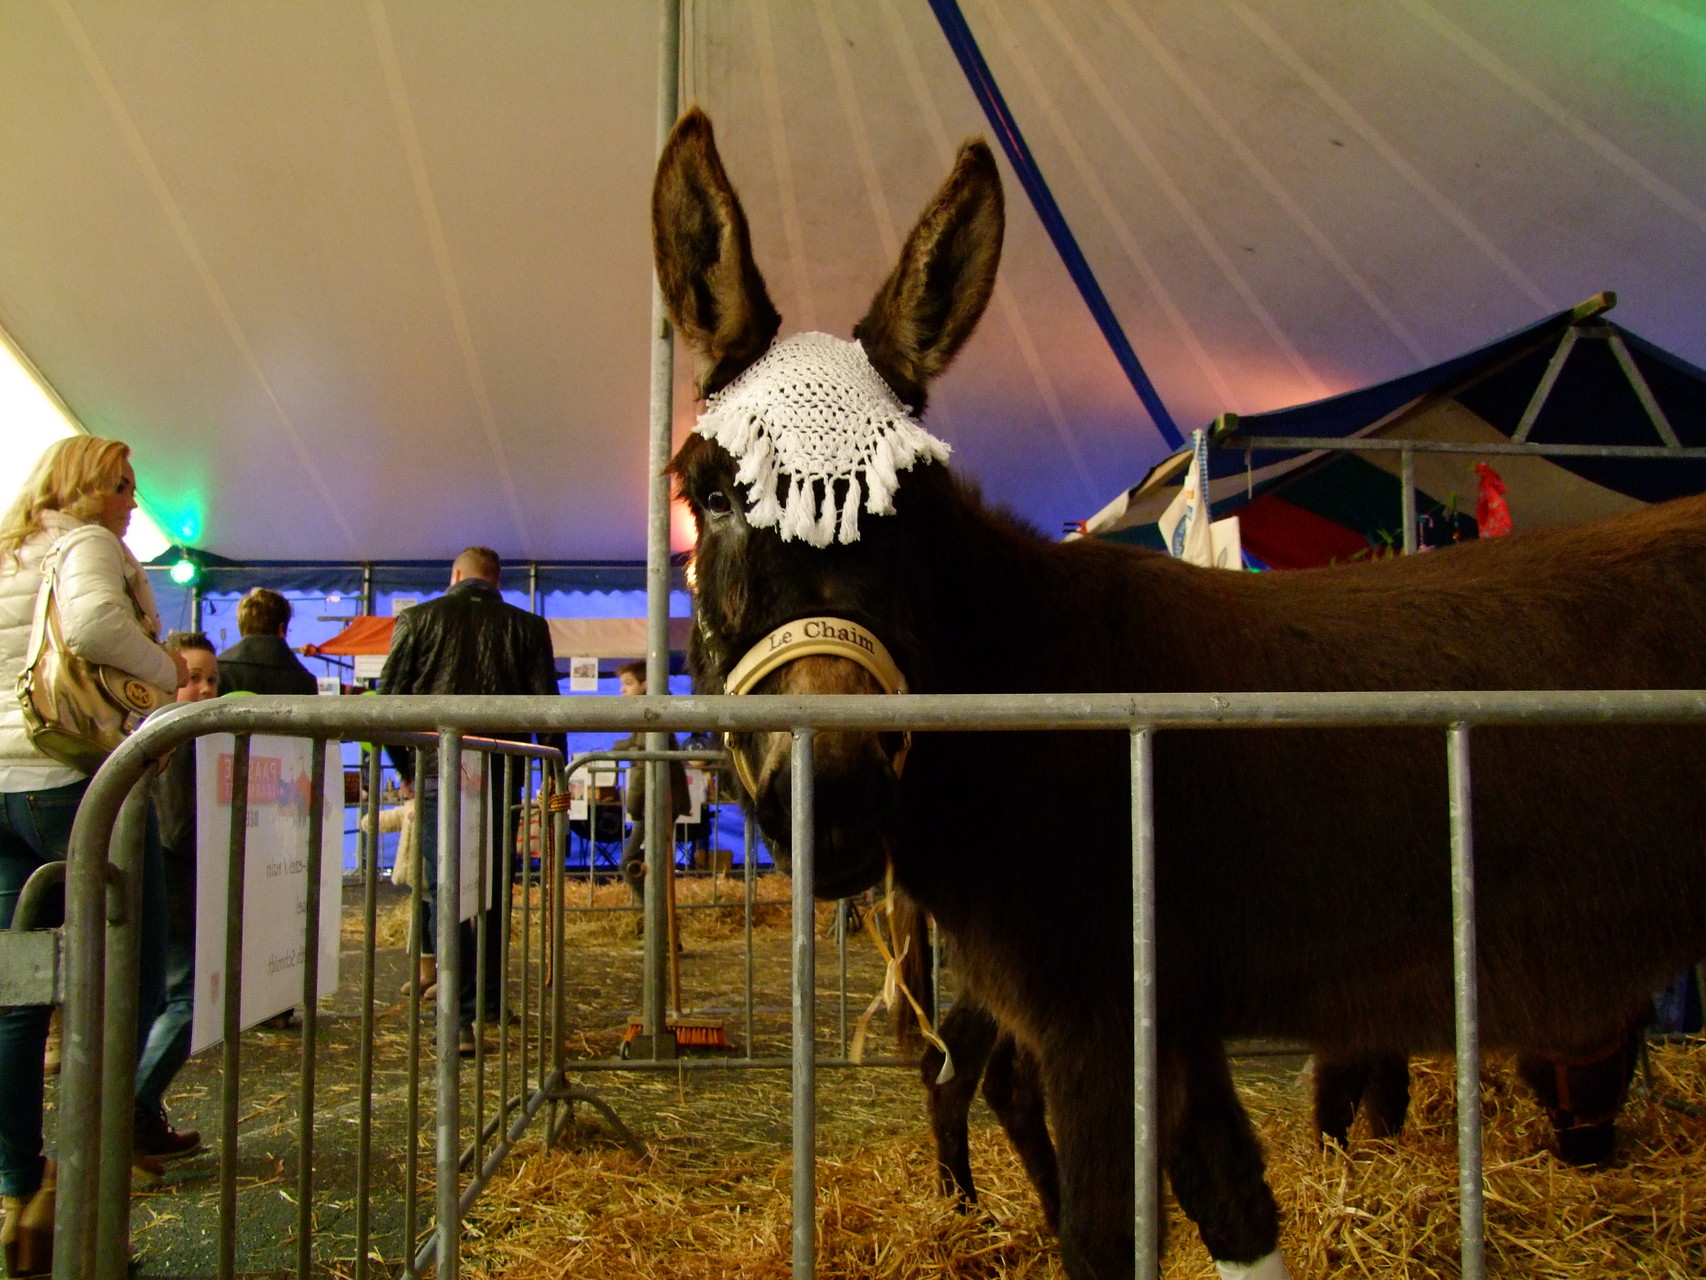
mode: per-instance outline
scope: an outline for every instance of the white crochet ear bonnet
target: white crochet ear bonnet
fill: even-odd
[[[708,400],[694,431],[723,447],[738,463],[736,481],[749,489],[748,522],[758,528],[776,527],[783,541],[798,538],[818,547],[859,540],[859,506],[872,515],[890,514],[899,474],[922,458],[945,463],[950,446],[923,430],[873,367],[860,344],[821,333],[801,333],[774,343],[762,358]],[[837,508],[836,482],[847,486]],[[778,498],[779,480],[787,483],[786,494]]]

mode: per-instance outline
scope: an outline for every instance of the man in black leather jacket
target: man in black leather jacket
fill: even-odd
[[[504,602],[498,588],[501,565],[497,553],[486,547],[470,547],[459,554],[453,565],[449,591],[440,598],[410,608],[398,616],[380,683],[381,694],[529,695],[559,693],[549,629],[544,619]],[[503,980],[502,947],[503,913],[508,905],[513,849],[504,834],[503,800],[516,801],[523,770],[514,769],[510,796],[502,797],[494,785],[491,871],[493,905],[486,913],[486,999],[477,1000],[474,923],[464,921],[460,930],[461,1053],[473,1054],[476,1022],[496,1017]],[[414,779],[414,751],[391,749],[391,755],[406,783],[415,784],[425,904],[424,939],[436,943],[438,766],[436,750],[424,752],[424,778]],[[493,735],[518,742],[531,740],[531,734],[520,729]],[[540,735],[540,742],[561,748],[562,735]],[[478,769],[478,760],[467,756],[465,765]],[[493,779],[502,766],[494,757]]]

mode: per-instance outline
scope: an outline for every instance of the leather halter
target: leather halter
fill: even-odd
[[[782,624],[757,641],[733,667],[724,681],[726,695],[747,695],[766,675],[799,658],[810,656],[831,656],[853,661],[870,673],[888,695],[907,693],[906,679],[882,642],[866,628],[845,619],[828,616],[811,616]],[[731,748],[731,755],[737,773],[749,796],[757,799],[757,782],[742,752]],[[908,732],[890,765],[898,777],[912,741]]]

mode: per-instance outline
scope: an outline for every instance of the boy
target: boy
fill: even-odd
[[[195,751],[193,741],[175,750],[154,782],[154,801],[160,828],[166,874],[168,925],[167,989],[163,1010],[148,1029],[138,1068],[135,1111],[135,1153],[158,1159],[171,1159],[189,1155],[200,1148],[199,1132],[177,1132],[166,1117],[163,1094],[188,1056],[193,1002],[196,869],[196,798]],[[196,702],[220,695],[219,668],[212,643],[202,632],[172,632],[163,647],[183,655],[190,677],[177,691],[177,702]]]

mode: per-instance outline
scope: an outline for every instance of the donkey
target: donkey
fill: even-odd
[[[968,143],[848,342],[811,334],[784,339],[707,118],[695,109],[681,119],[661,155],[652,204],[657,277],[679,334],[696,355],[705,412],[670,464],[696,525],[696,624],[688,658],[697,689],[776,693],[1697,688],[1706,678],[1706,500],[1682,500],[1578,528],[1535,531],[1406,558],[1286,574],[1233,574],[1099,541],[1051,542],[949,471],[946,448],[921,428],[928,387],[972,334],[991,293],[1004,229],[1000,178],[987,146]],[[1439,732],[1394,728],[1160,734],[1154,745],[1160,1154],[1175,1197],[1226,1277],[1283,1277],[1278,1214],[1256,1136],[1231,1084],[1223,1038],[1276,1035],[1368,1053],[1449,1048],[1453,1024],[1446,761]],[[1060,1254],[1074,1280],[1130,1275],[1134,1264],[1129,751],[1126,733],[820,733],[814,758],[816,890],[827,899],[858,893],[891,872],[952,939],[975,996],[1039,1063],[1060,1160]],[[1675,725],[1481,728],[1473,738],[1482,1032],[1487,1045],[1577,1052],[1605,1042],[1644,993],[1706,951],[1706,735]],[[749,804],[774,845],[786,846],[791,778],[785,733],[734,738]],[[1000,785],[1041,763],[1073,785],[1067,807]],[[1037,876],[1034,849],[1062,851],[1057,875]],[[790,647],[808,630],[840,645]],[[752,665],[760,641],[778,660]]]

